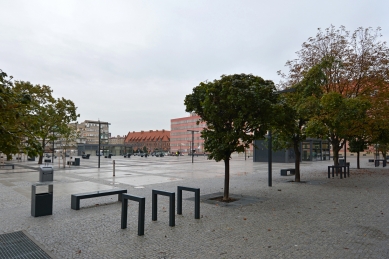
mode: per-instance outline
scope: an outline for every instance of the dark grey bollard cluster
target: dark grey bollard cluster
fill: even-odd
[[[333,166],[328,166],[328,177],[329,179],[331,174],[330,171],[331,169],[332,173],[332,177],[334,177],[334,172],[336,173],[336,177],[338,174],[338,169],[340,172],[340,179],[342,179],[342,174],[344,174],[344,178],[346,178],[347,174],[349,178],[350,177],[349,166],[347,165],[331,165]]]
[[[122,202],[121,225],[121,229],[127,228],[127,217],[128,213],[127,208],[128,204],[128,200],[131,200],[139,202],[138,221],[138,236],[144,235],[145,217],[145,197],[140,197],[132,195],[126,194],[122,194]],[[175,192],[170,192],[158,190],[152,190],[152,222],[157,220],[157,200],[158,195],[169,196],[169,226],[175,226]],[[178,195],[177,198],[177,214],[182,215],[182,190],[190,191],[195,193],[195,219],[200,219],[200,188],[195,188],[179,186],[177,188]]]
[[[157,219],[157,195],[169,196],[169,226],[175,226],[175,193],[173,192],[169,192],[157,190],[152,190],[152,221],[156,221]]]
[[[195,188],[179,186],[177,188],[177,214],[182,215],[182,192],[183,190],[188,191],[190,191],[195,193],[195,219],[200,219],[200,188]]]
[[[122,197],[122,204],[121,225],[121,229],[123,229],[127,228],[127,212],[128,212],[127,208],[128,204],[128,200],[138,201],[139,205],[138,216],[138,234],[139,236],[144,235],[145,217],[145,197],[140,197],[127,194],[123,194]]]

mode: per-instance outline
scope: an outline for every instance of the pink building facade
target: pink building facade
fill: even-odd
[[[188,117],[186,117],[171,119],[170,144],[170,149],[171,153],[175,153],[179,152],[182,154],[187,154],[191,153],[192,139],[192,131],[196,131],[193,134],[194,139],[193,144],[193,148],[197,154],[204,154],[204,141],[201,137],[201,132],[206,126],[206,122],[200,122],[198,126],[196,123],[200,118],[197,114],[192,114]]]

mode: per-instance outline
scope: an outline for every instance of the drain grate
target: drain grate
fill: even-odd
[[[0,258],[9,259],[14,259],[18,258],[23,259],[33,258],[46,259],[51,259],[51,257],[22,231],[5,234],[0,235]]]

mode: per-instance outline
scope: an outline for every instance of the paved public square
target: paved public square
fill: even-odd
[[[81,166],[60,168],[56,160],[54,167],[54,195],[53,216],[31,217],[31,185],[39,180],[37,162],[18,162],[14,159],[15,169],[0,169],[0,234],[24,230],[47,251],[56,258],[218,258],[389,258],[389,169],[380,167],[375,169],[366,156],[361,158],[361,169],[356,170],[356,160],[353,156],[347,159],[351,163],[350,178],[327,178],[327,167],[332,161],[306,162],[301,163],[301,179],[305,183],[293,183],[294,176],[280,176],[280,168],[292,168],[293,164],[274,163],[272,187],[268,187],[268,172],[267,163],[253,163],[251,158],[245,160],[243,156],[234,156],[231,162],[230,196],[240,200],[226,204],[206,199],[223,192],[224,178],[224,163],[211,161],[203,157],[195,157],[193,165],[189,156],[173,157],[136,157],[126,158],[113,155],[112,159],[101,158],[101,168],[97,169],[97,157],[81,160]],[[136,202],[129,201],[128,212],[128,229],[121,229],[121,203],[117,201],[117,195],[81,200],[81,210],[70,209],[70,194],[109,189],[122,188],[127,189],[129,194],[146,197],[145,236],[137,236],[138,206]],[[201,191],[201,219],[194,219],[194,206],[193,193],[183,192],[183,215],[176,215],[176,227],[169,227],[169,208],[168,197],[158,196],[158,221],[151,221],[151,195],[152,189],[176,192],[178,186],[199,187]],[[113,160],[115,160],[115,178],[113,174]]]

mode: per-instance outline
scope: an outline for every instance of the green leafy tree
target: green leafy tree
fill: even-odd
[[[12,154],[18,153],[23,150],[24,146],[22,145],[24,132],[19,123],[19,119],[21,115],[21,111],[30,103],[30,96],[26,93],[16,93],[14,90],[14,86],[12,81],[12,77],[8,77],[8,75],[0,69],[0,137],[0,151],[6,154],[8,158]]]
[[[281,92],[281,102],[284,108],[282,113],[278,117],[278,123],[273,129],[273,149],[278,150],[282,149],[293,148],[295,156],[295,181],[300,183],[300,166],[301,156],[300,145],[306,138],[305,128],[311,116],[318,112],[317,102],[321,98],[322,94],[321,86],[327,81],[322,69],[327,65],[326,62],[322,62],[310,69],[305,75],[302,81],[296,84],[290,88]]]
[[[339,152],[343,147],[346,141],[356,135],[356,132],[359,132],[359,122],[364,121],[367,115],[367,111],[370,106],[369,102],[361,98],[345,98],[341,95],[332,91],[331,93],[325,94],[323,96],[319,101],[318,106],[319,112],[313,116],[307,124],[306,132],[308,136],[318,137],[324,139],[328,139],[332,145],[333,156],[335,165],[339,165]]]
[[[73,145],[75,145],[77,139],[81,136],[80,132],[78,132],[75,124],[69,124],[61,130],[61,134],[56,136],[55,132],[53,138],[54,138],[60,139],[59,144],[60,149],[63,150],[62,156],[63,160],[63,168],[67,167],[66,166],[66,154],[68,149],[72,149],[77,148]],[[57,128],[54,129],[57,130]],[[48,138],[51,139],[53,139],[52,138]]]
[[[146,146],[144,146],[143,149],[143,153],[148,154],[148,150]]]
[[[367,149],[367,142],[366,142],[364,137],[358,138],[359,137],[354,137],[350,139],[348,143],[349,144],[349,148],[348,148],[350,152],[356,152],[357,154],[357,168],[360,169],[360,152],[362,152]]]
[[[341,25],[338,29],[332,25],[324,30],[319,29],[315,37],[310,37],[307,42],[302,43],[302,49],[296,52],[297,58],[286,62],[290,72],[286,75],[279,72],[286,80],[283,82],[285,87],[289,87],[301,81],[309,69],[326,60],[332,64],[325,66],[322,70],[325,75],[327,80],[322,86],[324,93],[336,92],[348,98],[363,95],[370,96],[373,92],[387,88],[389,76],[389,49],[386,45],[386,42],[379,41],[381,29],[364,28],[360,27],[353,32],[347,31],[345,27]]]
[[[375,145],[378,150],[378,152],[381,152],[384,159],[386,158],[389,148],[389,128],[380,123],[376,123],[379,125],[373,125],[375,126],[372,130],[372,138],[370,142],[368,142],[372,145]]]
[[[229,195],[230,170],[229,163],[232,152],[243,152],[252,143],[254,139],[262,138],[272,123],[275,115],[282,110],[278,105],[278,96],[275,92],[275,87],[272,81],[262,79],[261,77],[244,74],[235,74],[233,75],[222,75],[220,79],[209,82],[202,82],[194,88],[192,93],[186,96],[184,101],[187,112],[194,112],[200,116],[202,121],[207,122],[207,128],[201,132],[201,136],[204,140],[204,150],[209,153],[208,158],[217,161],[223,160],[225,165],[224,193],[223,200],[226,201],[230,200]]]
[[[32,85],[30,82],[16,81],[14,89],[17,93],[28,93],[31,97],[31,101],[20,117],[20,125],[23,126],[28,145],[28,153],[34,155],[39,154],[39,159],[38,163],[41,164],[43,159],[43,153],[46,145],[54,140],[59,136],[66,135],[69,130],[68,124],[71,122],[76,120],[79,116],[76,112],[76,108],[73,102],[64,98],[60,98],[56,99],[52,97],[52,89],[48,86]],[[55,131],[58,134],[51,134]]]
[[[369,119],[368,123],[362,124],[355,118],[350,118],[349,122],[336,123],[340,118],[349,119],[348,115],[335,114],[336,108],[331,112],[334,116],[331,125],[323,124],[324,118],[320,124],[317,117],[310,124],[310,133],[321,133],[317,135],[328,136],[332,134],[329,138],[332,142],[333,149],[337,150],[339,145],[343,145],[345,138],[351,138],[356,136],[365,137],[365,141],[371,141],[377,136],[377,132],[371,132],[368,124],[374,123],[377,129],[383,129],[384,120],[379,118],[384,118],[389,112],[388,98],[389,66],[389,49],[384,42],[380,41],[380,29],[364,28],[360,27],[353,32],[347,31],[344,26],[337,28],[331,26],[324,30],[319,29],[315,37],[310,38],[302,44],[302,49],[297,52],[297,58],[286,63],[290,70],[287,75],[280,73],[286,80],[281,85],[288,87],[300,83],[311,68],[324,61],[328,64],[321,69],[327,79],[321,86],[322,90],[326,97],[320,101],[322,107],[331,108],[324,103],[333,103],[340,100],[333,93],[339,94],[344,99],[355,99],[364,103],[369,103],[369,108],[366,112]],[[339,129],[342,125],[347,127],[352,122],[351,128],[353,132],[347,133],[348,128]],[[344,100],[338,105],[351,105],[355,101],[348,102]],[[335,164],[339,163],[336,151],[334,155]],[[329,131],[325,135],[323,126]],[[370,132],[367,136],[360,132]]]

